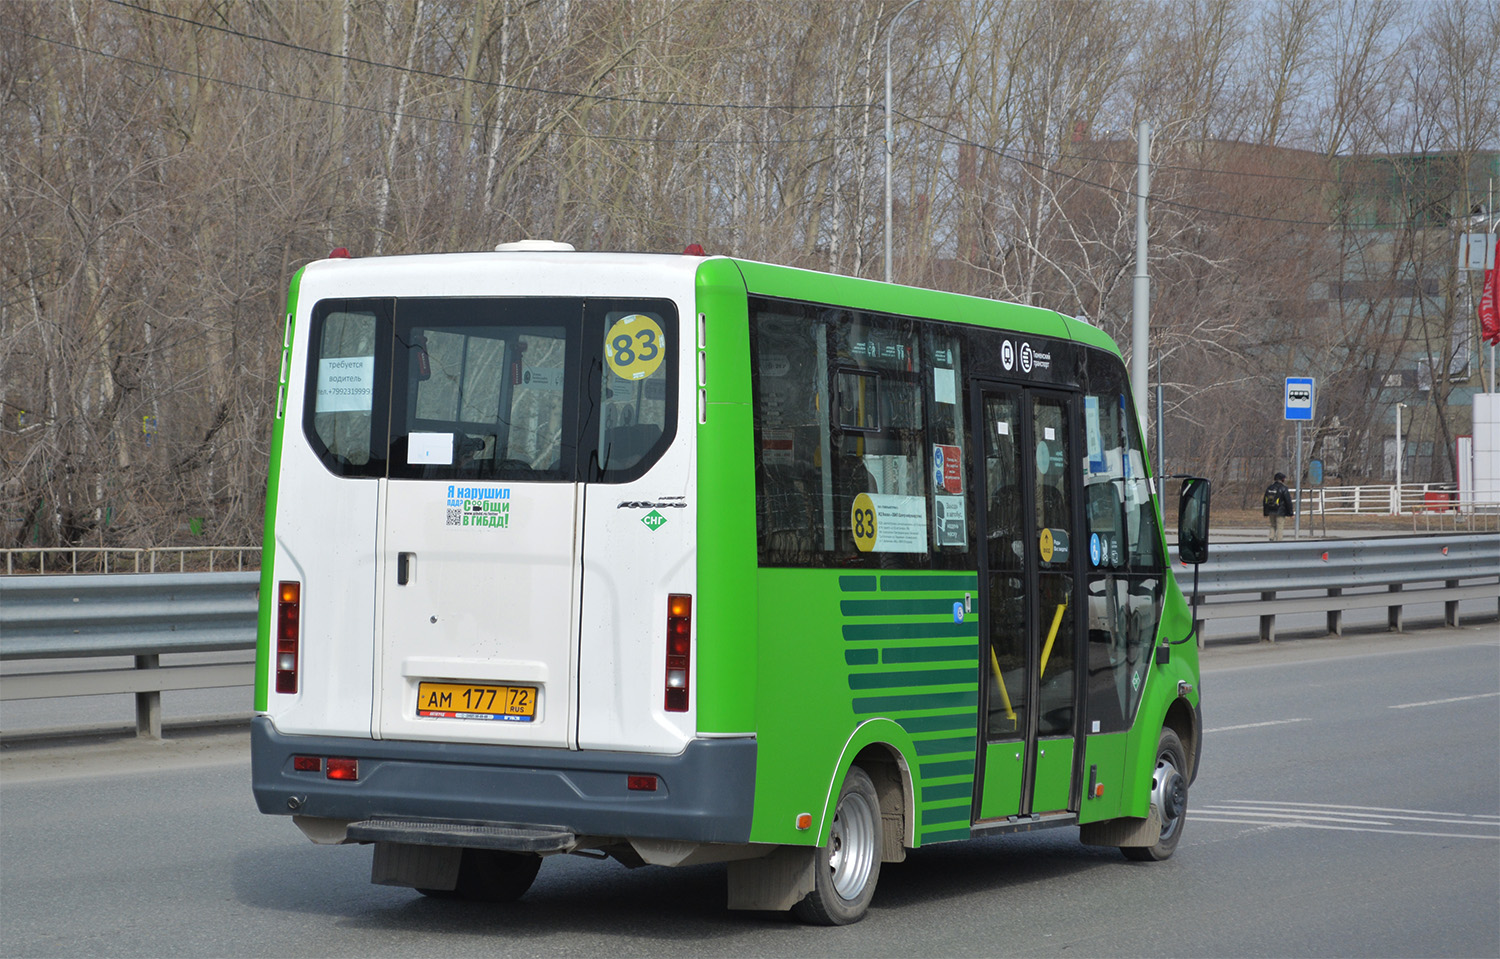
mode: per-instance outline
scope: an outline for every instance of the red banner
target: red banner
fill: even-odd
[[[1500,262],[1493,268],[1486,270],[1483,290],[1478,309],[1478,313],[1481,325],[1481,340],[1494,345],[1500,345],[1500,288]]]

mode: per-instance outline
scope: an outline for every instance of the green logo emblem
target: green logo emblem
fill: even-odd
[[[642,522],[653,531],[661,527],[667,520],[659,511],[653,510],[642,518]]]

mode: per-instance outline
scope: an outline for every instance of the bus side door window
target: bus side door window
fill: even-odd
[[[1086,440],[1082,463],[1086,487],[1086,539],[1089,605],[1088,715],[1102,733],[1128,729],[1140,699],[1149,647],[1154,641],[1160,605],[1161,571],[1155,519],[1139,436],[1125,390],[1124,368],[1113,356],[1090,350],[1088,391],[1084,403]]]

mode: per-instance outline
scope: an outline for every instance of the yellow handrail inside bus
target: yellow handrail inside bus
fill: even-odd
[[[1060,624],[1063,615],[1068,603],[1064,602],[1058,606],[1042,652],[1039,677],[1044,675],[1048,661]]]
[[[994,646],[990,646],[990,654],[994,676],[997,682],[1008,719],[1014,721],[1016,717],[1003,679]]]

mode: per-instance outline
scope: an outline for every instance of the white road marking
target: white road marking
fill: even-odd
[[[1500,696],[1500,691],[1429,701],[1390,705],[1386,708],[1393,709],[1402,709],[1445,704],[1475,700]]]
[[[1205,733],[1213,733],[1245,729],[1297,723],[1311,721],[1307,718],[1288,719],[1258,722],[1206,729]]]
[[[1296,802],[1281,803],[1251,800],[1229,800],[1226,804],[1190,808],[1190,816],[1202,822],[1259,826],[1263,828],[1297,828],[1382,833],[1387,834],[1500,841],[1500,817],[1490,814],[1474,814]],[[1452,825],[1470,828],[1472,832],[1446,832],[1397,828],[1397,824],[1388,820],[1401,820],[1438,825]]]
[[[1207,822],[1252,825],[1268,828],[1317,829],[1378,833],[1383,834],[1500,841],[1500,835],[1489,836],[1466,833],[1452,833],[1381,828],[1342,826],[1317,823],[1301,822],[1268,823],[1256,820],[1209,818]],[[1206,821],[1199,817],[1198,822]]]

